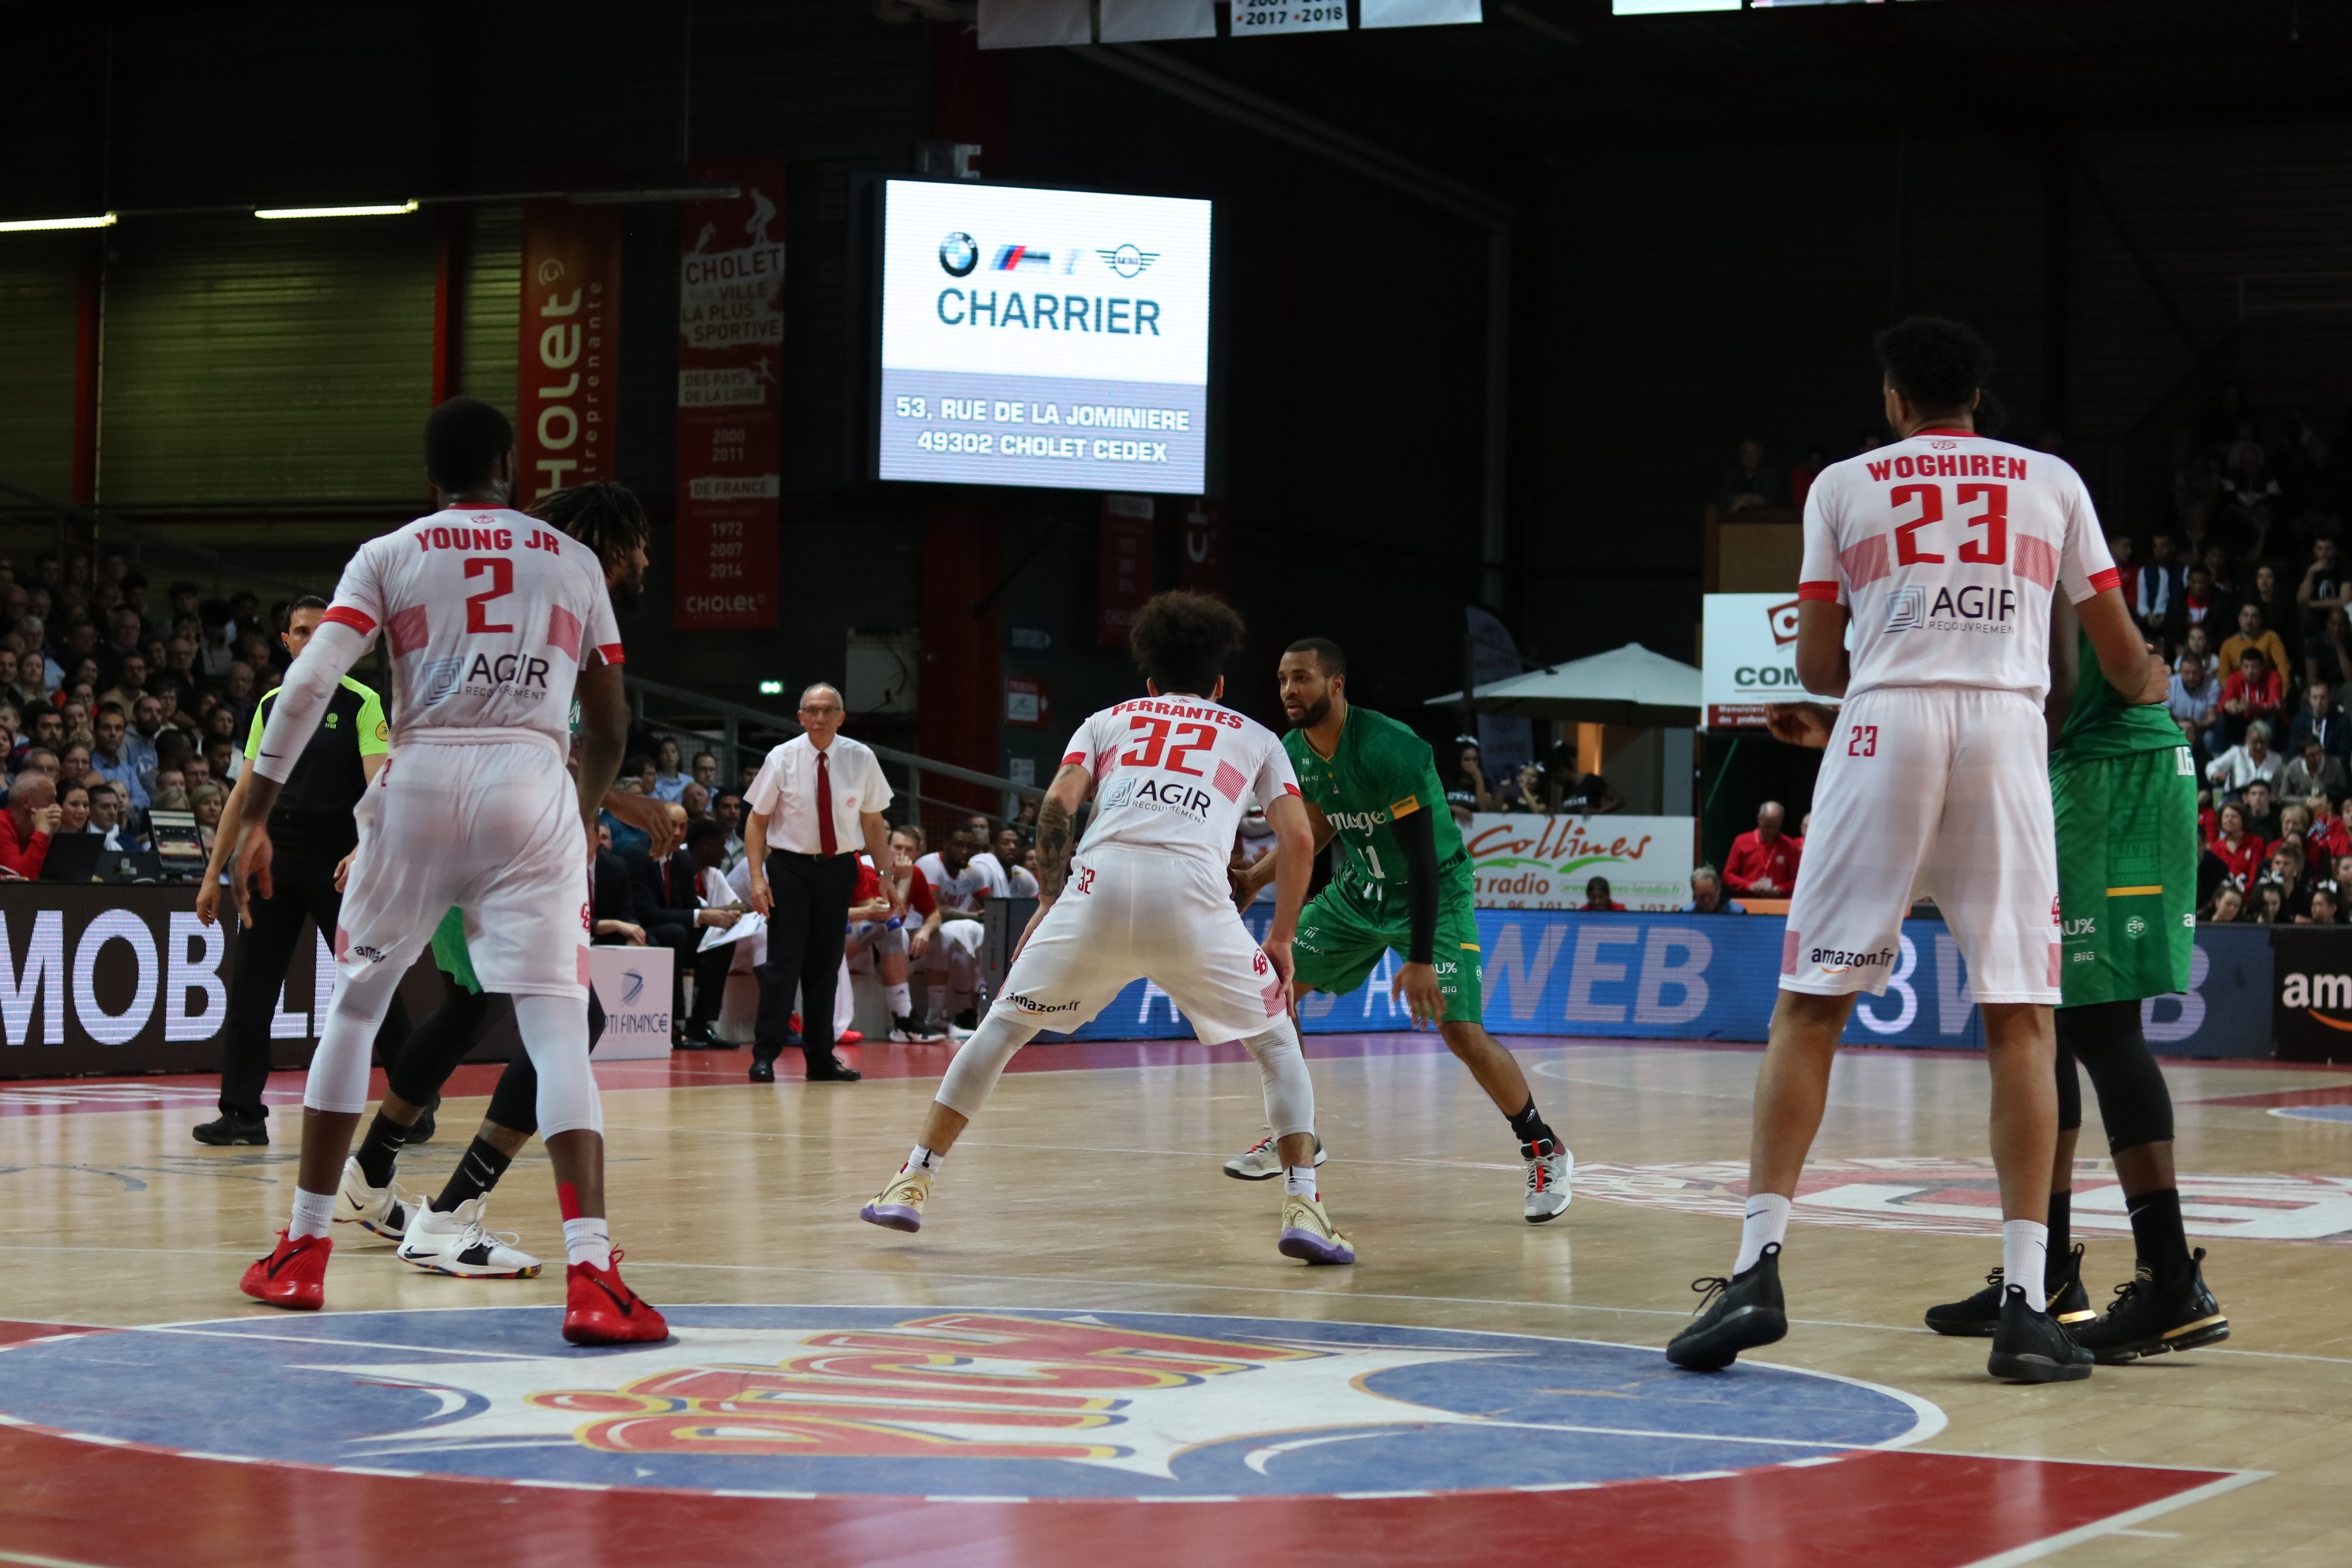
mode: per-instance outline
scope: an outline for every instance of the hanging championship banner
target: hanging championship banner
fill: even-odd
[[[1181,502],[1181,548],[1178,562],[1178,587],[1225,598],[1229,592],[1229,543],[1222,500],[1196,497]]]
[[[1135,619],[1152,592],[1154,544],[1154,508],[1151,497],[1108,494],[1103,499],[1098,538],[1098,646],[1108,648],[1127,648]]]
[[[683,206],[679,321],[678,430],[674,624],[680,630],[771,629],[778,626],[778,517],[781,457],[781,366],[785,250],[781,233],[784,164],[773,159],[690,163],[688,177],[698,184],[733,184],[740,193],[736,198],[689,202]]]
[[[574,485],[614,478],[622,230],[618,207],[536,200],[524,205],[517,426],[519,505]]]

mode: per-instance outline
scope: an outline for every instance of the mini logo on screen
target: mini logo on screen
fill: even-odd
[[[1132,244],[1123,244],[1116,248],[1097,251],[1103,261],[1122,278],[1131,279],[1139,275],[1159,258],[1159,253],[1143,252]]]
[[[1040,272],[1067,274],[1073,271],[1081,253],[1075,249],[1048,250],[1027,245],[1006,245],[999,247],[991,265],[992,270]]]
[[[952,277],[961,278],[970,274],[977,265],[980,254],[978,245],[969,234],[959,231],[949,234],[943,238],[939,248],[939,259],[944,270]]]

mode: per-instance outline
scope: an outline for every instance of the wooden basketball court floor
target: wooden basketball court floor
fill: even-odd
[[[1257,1135],[1257,1072],[1238,1050],[1166,1042],[1030,1047],[948,1163],[919,1237],[875,1230],[856,1215],[909,1146],[947,1050],[866,1047],[863,1085],[748,1087],[740,1051],[603,1066],[614,1232],[630,1278],[680,1331],[670,1346],[573,1352],[556,1336],[562,1251],[543,1156],[519,1159],[492,1212],[551,1265],[539,1280],[468,1283],[419,1273],[340,1226],[325,1314],[274,1313],[237,1295],[237,1275],[285,1217],[300,1082],[274,1079],[278,1142],[267,1149],[201,1149],[186,1130],[210,1114],[208,1080],[145,1079],[0,1085],[0,1563],[152,1568],[446,1562],[646,1563],[1719,1563],[1739,1564],[2338,1565],[2351,1561],[2352,1076],[2319,1068],[2171,1064],[2185,1201],[2235,1335],[2227,1345],[2038,1389],[1991,1383],[1982,1342],[1928,1335],[1920,1310],[1973,1289],[1999,1258],[1981,1063],[1965,1054],[1861,1050],[1844,1055],[1785,1260],[1792,1333],[1728,1374],[1675,1373],[1656,1353],[1735,1248],[1754,1049],[1587,1040],[1513,1041],[1580,1164],[1575,1205],[1549,1226],[1522,1223],[1517,1154],[1491,1106],[1429,1036],[1313,1038],[1329,1206],[1362,1255],[1354,1268],[1307,1269],[1273,1251],[1279,1188],[1225,1179],[1219,1162]],[[2085,1161],[2075,1203],[2095,1299],[2130,1272],[2129,1237],[2105,1164]],[[461,1152],[495,1069],[464,1068],[434,1142],[403,1157],[403,1184],[430,1192]]]

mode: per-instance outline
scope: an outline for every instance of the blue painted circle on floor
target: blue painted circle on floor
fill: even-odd
[[[1942,1424],[1933,1407],[1882,1388],[1788,1369],[1743,1364],[1719,1375],[1680,1373],[1646,1347],[1418,1328],[1215,1316],[995,1309],[690,1306],[668,1310],[674,1338],[664,1345],[581,1351],[562,1345],[551,1307],[277,1316],[81,1335],[0,1352],[0,1413],[68,1434],[266,1459],[509,1479],[843,1495],[1132,1498],[1465,1489],[1619,1481],[1753,1468],[1917,1439]]]
[[[2317,1104],[2271,1108],[2270,1114],[2276,1118],[2344,1123],[2352,1123],[2352,1105],[2339,1104]]]

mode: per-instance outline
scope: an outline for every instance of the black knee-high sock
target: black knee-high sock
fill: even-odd
[[[2191,1267],[2178,1190],[2174,1188],[2160,1188],[2127,1197],[2127,1209],[2139,1262],[2150,1269],[2158,1285],[2171,1284]]]
[[[2053,1282],[2063,1276],[2072,1247],[2071,1229],[2071,1191],[2049,1194],[2048,1204],[2046,1264],[2047,1281]]]
[[[1525,1107],[1508,1120],[1512,1131],[1523,1145],[1530,1145],[1540,1140],[1549,1140],[1555,1148],[1559,1146],[1559,1139],[1538,1112],[1531,1095]]]
[[[472,1142],[440,1194],[430,1204],[436,1213],[449,1213],[465,1202],[482,1195],[495,1186],[511,1163],[511,1157],[478,1135]]]
[[[369,1186],[382,1188],[390,1182],[399,1152],[406,1142],[410,1129],[392,1120],[379,1109],[354,1156]]]

